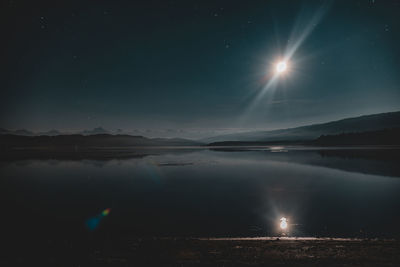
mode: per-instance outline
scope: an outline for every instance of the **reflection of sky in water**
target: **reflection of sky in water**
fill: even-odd
[[[112,208],[110,215],[101,219],[101,223],[94,228],[110,231],[117,230],[139,235],[244,236],[275,234],[277,221],[283,216],[290,218],[290,233],[294,235],[375,236],[400,236],[397,226],[400,222],[400,178],[390,177],[389,168],[397,176],[397,169],[390,162],[373,159],[326,157],[316,152],[290,151],[286,153],[273,153],[266,151],[226,152],[205,150],[185,153],[170,153],[136,159],[101,161],[84,160],[80,161],[33,161],[1,163],[3,175],[1,193],[10,204],[6,211],[18,221],[18,216],[36,215],[32,218],[32,225],[47,228],[50,220],[53,228],[78,227],[108,208]],[[375,167],[363,169],[364,164]],[[378,175],[381,171],[384,176]]]

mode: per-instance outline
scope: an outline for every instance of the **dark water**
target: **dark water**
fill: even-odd
[[[257,236],[277,234],[277,225],[281,216],[289,218],[291,236],[376,237],[400,238],[400,154],[398,150],[310,150],[279,148],[274,150],[264,149],[238,151],[229,149],[166,150],[130,158],[93,160],[55,159],[30,159],[2,161],[1,165],[2,234],[18,244],[34,240],[51,243],[62,240],[91,238],[96,235],[109,237],[118,236],[127,237],[144,236],[197,236],[202,237],[225,236]],[[111,209],[109,214],[100,214],[107,208]]]

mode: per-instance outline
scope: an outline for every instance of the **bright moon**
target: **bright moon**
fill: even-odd
[[[279,74],[285,72],[287,68],[287,63],[285,61],[281,61],[277,63],[276,68],[276,72]]]

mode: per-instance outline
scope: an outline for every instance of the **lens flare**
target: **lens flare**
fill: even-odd
[[[112,209],[108,208],[104,210],[101,213],[94,217],[90,218],[86,221],[86,225],[89,230],[92,231],[96,230],[100,224],[104,217],[108,216]]]
[[[111,210],[112,209],[108,208],[102,211],[102,216],[106,216],[109,215],[109,214]]]

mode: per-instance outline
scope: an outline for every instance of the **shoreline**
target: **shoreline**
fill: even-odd
[[[116,238],[108,237],[104,239],[99,237],[84,245],[80,243],[81,247],[71,246],[64,242],[43,247],[32,244],[31,249],[26,251],[19,249],[12,253],[13,257],[4,257],[0,259],[0,263],[8,265],[17,263],[22,265],[35,262],[63,266],[103,266],[112,264],[112,266],[311,266],[400,266],[400,242],[394,240],[339,238],[293,237],[280,237],[278,241],[275,237],[253,237],[211,238],[175,238],[171,237],[157,238],[132,238],[126,237]]]

